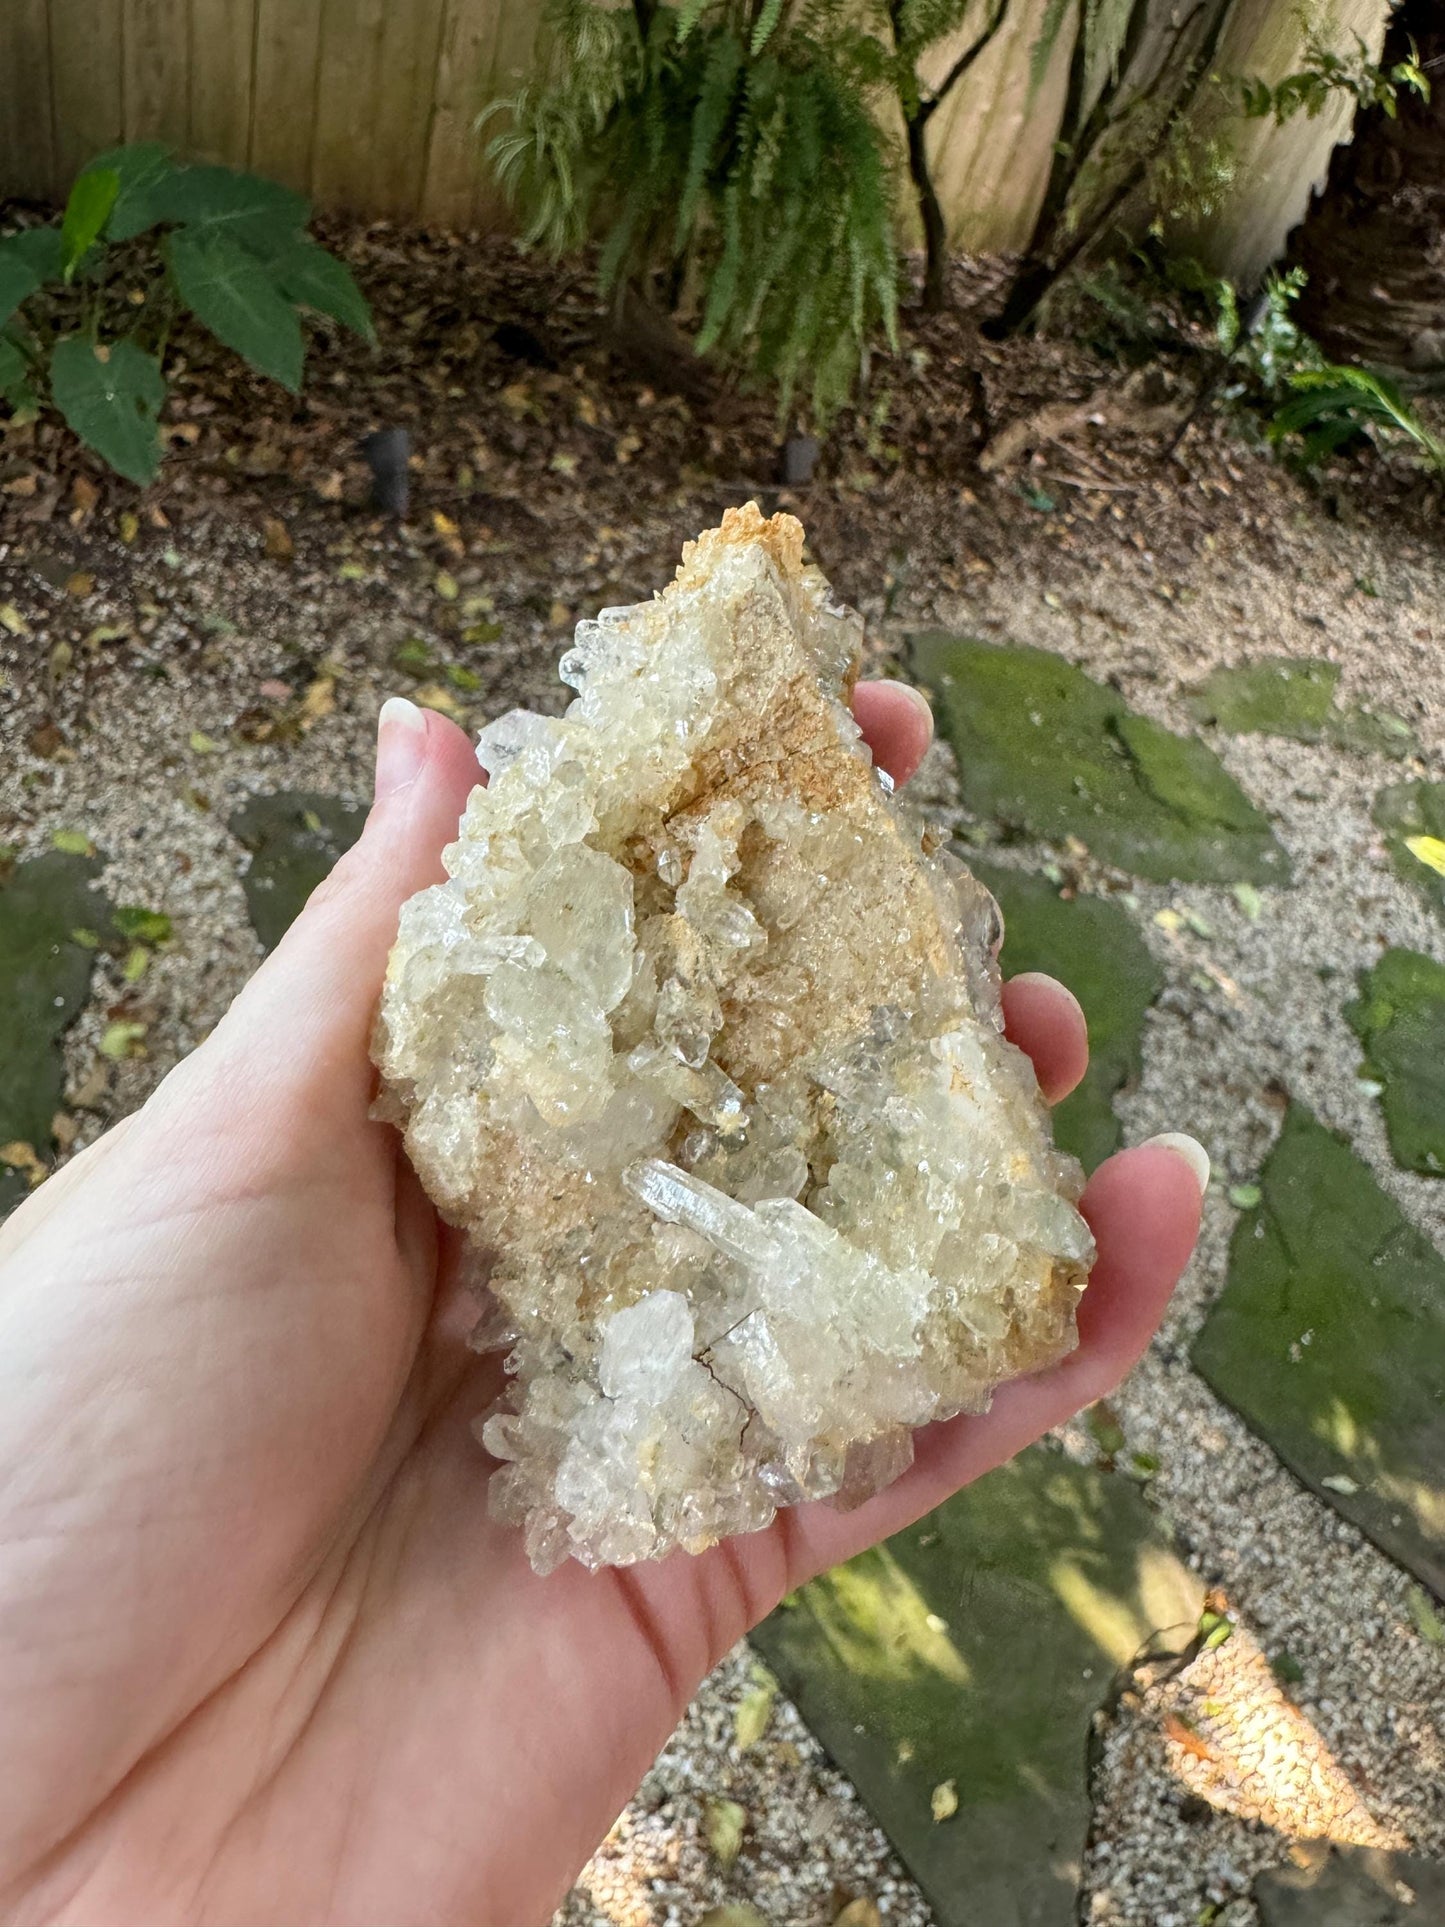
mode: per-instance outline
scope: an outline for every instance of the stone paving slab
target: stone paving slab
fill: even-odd
[[[1112,1106],[1115,1093],[1132,1087],[1141,1072],[1144,1015],[1163,987],[1164,975],[1141,936],[1134,918],[1119,904],[1103,897],[1076,895],[1066,900],[1045,876],[1005,868],[964,850],[959,853],[994,895],[1004,916],[1005,938],[1000,960],[1006,976],[1026,971],[1045,971],[1066,983],[1082,1005],[1089,1026],[1090,1066],[1080,1087],[1052,1111],[1055,1140],[1091,1170],[1122,1144],[1122,1128]]]
[[[1445,1175],[1445,965],[1416,951],[1397,948],[1387,951],[1373,968],[1360,973],[1360,997],[1343,1012],[1362,1042],[1366,1069],[1380,1087],[1380,1103],[1393,1155],[1401,1167],[1431,1176]]]
[[[96,945],[110,929],[110,906],[94,882],[102,867],[100,858],[56,851],[16,864],[0,889],[0,1144],[28,1143],[43,1160],[50,1150],[52,1121],[64,1095],[64,1070],[59,1041],[87,997]]]
[[[1287,883],[1289,863],[1265,816],[1254,807],[1208,746],[1197,737],[1179,736],[1130,710],[1120,695],[1055,654],[932,632],[910,638],[913,673],[934,693],[939,721],[958,755],[960,793],[969,810],[1010,830],[1058,841],[1076,836],[1101,860],[1146,879],[1227,883]]]
[[[249,852],[251,860],[241,879],[252,924],[265,950],[273,949],[316,887],[361,833],[367,811],[331,795],[294,791],[252,797],[228,822],[228,829]]]
[[[1260,1202],[1241,1216],[1232,1239],[1227,1282],[1193,1346],[1193,1363],[1217,1394],[1234,1408],[1296,1474],[1437,1593],[1445,1598],[1445,1259],[1387,1195],[1361,1159],[1296,1102],[1259,1177]]]
[[[1073,1463],[1051,1447],[1036,1446],[947,1502],[917,1525],[811,1583],[763,1623],[752,1638],[813,1732],[859,1791],[930,1901],[939,1927],[1074,1927],[1080,1867],[1090,1816],[1087,1760],[1090,1723],[1121,1668],[1157,1633],[1167,1649],[1181,1650],[1195,1631],[1203,1603],[1200,1583],[1176,1558],[1134,1482]]]
[[[1253,1892],[1263,1927],[1441,1927],[1445,1920],[1445,1864],[1403,1853],[1333,1847],[1326,1856],[1308,1867],[1271,1870],[1257,1877]]]

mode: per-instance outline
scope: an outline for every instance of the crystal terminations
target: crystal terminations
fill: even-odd
[[[478,751],[491,783],[472,794],[441,883],[405,904],[376,1025],[381,1114],[401,1124],[410,1158],[439,1209],[489,1258],[491,1303],[474,1342],[507,1351],[508,1391],[478,1430],[493,1457],[492,1506],[521,1525],[534,1566],[623,1564],[765,1526],[779,1508],[813,1497],[854,1504],[894,1479],[912,1460],[911,1427],[986,1405],[1001,1379],[1049,1364],[1068,1351],[1093,1245],[1076,1208],[1080,1167],[1054,1148],[1030,1063],[1001,1036],[997,911],[989,894],[947,853],[930,853],[874,768],[848,708],[862,626],[803,560],[800,524],[747,506],[687,547],[675,582],[657,599],[582,622],[559,672],[578,694],[561,720],[512,711],[482,732]]]

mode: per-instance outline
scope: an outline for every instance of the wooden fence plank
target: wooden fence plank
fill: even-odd
[[[323,0],[254,0],[256,11],[250,109],[249,164],[253,170],[302,191],[310,191]]]
[[[190,0],[190,56],[188,80],[188,141],[191,152],[204,158],[245,167],[248,158],[251,112],[253,39],[256,26],[256,0]]]
[[[54,159],[58,186],[65,186],[95,154],[122,141],[124,134],[121,58],[121,0],[49,0],[55,152]]]
[[[384,168],[396,158],[376,153],[375,126],[380,88],[380,60],[389,0],[325,0],[322,19],[311,188],[321,204],[353,211],[373,210],[382,187]]]
[[[1303,218],[1312,190],[1323,181],[1335,145],[1350,134],[1351,114],[1341,94],[1315,120],[1301,114],[1280,129],[1271,120],[1237,121],[1224,130],[1234,158],[1234,179],[1209,219],[1180,243],[1194,246],[1209,266],[1247,287],[1253,285],[1283,249],[1294,226]],[[1218,71],[1262,78],[1273,83],[1299,68],[1304,54],[1305,25],[1297,9],[1281,10],[1272,0],[1239,0],[1219,50]],[[1343,54],[1352,49],[1356,33],[1364,40],[1371,58],[1378,59],[1388,19],[1390,0],[1335,0],[1320,35],[1328,46]],[[1217,101],[1201,121],[1201,131],[1218,130],[1221,117]]]
[[[373,188],[367,204],[379,214],[413,218],[420,203],[426,169],[429,132],[445,0],[412,0],[404,7],[393,5],[387,13],[379,50],[379,68],[372,145],[374,160]]]
[[[0,191],[42,199],[52,197],[57,189],[53,148],[49,29],[46,0],[0,0]]]
[[[461,228],[506,226],[508,213],[485,169],[474,119],[487,100],[511,91],[536,61],[540,0],[0,0],[0,192],[57,199],[89,155],[118,139],[166,138],[186,150],[249,165],[338,207]],[[1017,246],[1026,236],[1046,174],[1067,65],[1066,34],[1039,89],[1029,84],[1030,59],[1046,0],[1025,0],[929,129],[937,181],[956,245],[982,250]],[[1236,154],[1235,185],[1198,235],[1180,237],[1222,270],[1248,282],[1279,251],[1345,123],[1343,106],[1279,129],[1264,123],[1235,123],[1226,130]],[[1299,60],[1300,32],[1290,0],[1237,0],[1218,68],[1277,76]],[[1336,0],[1334,45],[1357,29],[1377,46],[1388,0]],[[944,45],[932,57],[943,72],[956,49]]]
[[[448,0],[442,31],[434,91],[427,162],[420,206],[423,219],[444,227],[467,229],[481,221],[488,225],[500,224],[501,205],[495,190],[484,179],[481,155],[483,143],[474,129],[475,117],[488,98],[503,7],[519,0]]]
[[[123,26],[123,105],[126,140],[160,140],[184,149],[188,136],[188,99],[189,19],[187,11],[174,0],[124,0]]]

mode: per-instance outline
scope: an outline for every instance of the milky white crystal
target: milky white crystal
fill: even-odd
[[[489,787],[475,790],[445,864],[450,878],[405,905],[375,1029],[383,1114],[397,1121],[428,1193],[491,1265],[479,1345],[507,1350],[508,1392],[478,1430],[494,1459],[493,1507],[522,1526],[532,1563],[626,1563],[764,1526],[779,1507],[814,1497],[854,1504],[898,1475],[912,1459],[911,1427],[985,1405],[1000,1380],[1054,1361],[1074,1344],[1074,1309],[1092,1257],[1076,1162],[1055,1150],[1030,1063],[1002,1038],[993,899],[952,857],[929,849],[871,764],[847,705],[862,628],[803,559],[801,526],[748,506],[687,548],[676,580],[658,599],[581,622],[560,674],[578,693],[561,720],[512,711],[481,733]]]

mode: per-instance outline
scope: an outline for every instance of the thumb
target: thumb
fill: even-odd
[[[453,721],[400,697],[385,702],[378,718],[375,799],[361,837],[318,887],[283,939],[236,1000],[209,1042],[229,1055],[242,1055],[247,1069],[355,1084],[360,1103],[369,1099],[371,1075],[366,1045],[402,903],[418,890],[443,879],[441,851],[454,837],[471,789],[485,780],[468,737]],[[333,1103],[344,1094],[333,1086],[326,1094]]]

